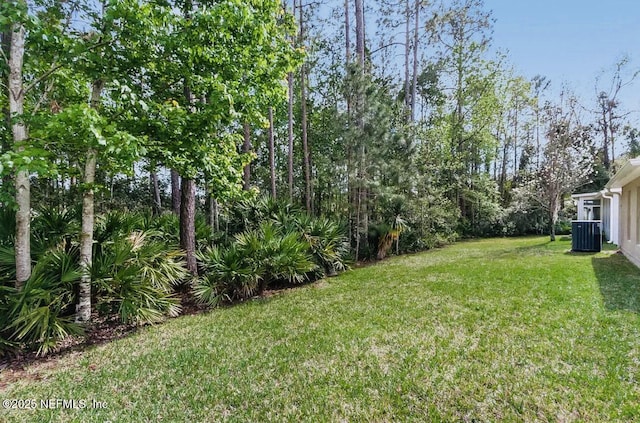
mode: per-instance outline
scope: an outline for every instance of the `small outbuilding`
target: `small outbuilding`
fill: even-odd
[[[577,221],[600,221],[603,235],[606,241],[614,244],[618,244],[619,206],[619,199],[617,195],[614,195],[605,189],[605,190],[598,192],[585,193],[572,195],[572,199],[575,201],[577,208]]]

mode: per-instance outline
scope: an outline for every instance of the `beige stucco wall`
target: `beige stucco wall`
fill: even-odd
[[[620,200],[620,247],[625,255],[638,266],[640,266],[640,179],[637,179],[632,182],[622,187],[622,192]]]

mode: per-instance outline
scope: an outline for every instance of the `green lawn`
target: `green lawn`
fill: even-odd
[[[403,421],[639,421],[640,413],[640,271],[622,257],[609,251],[597,254],[572,254],[567,240],[549,244],[544,237],[463,242],[440,250],[396,258],[265,299],[196,316],[184,317],[141,330],[133,336],[60,359],[55,365],[35,365],[28,370],[35,377],[6,386],[0,393],[1,399],[36,399],[38,410],[0,410],[0,421],[114,421],[184,422],[251,421],[362,421],[373,422]],[[88,400],[86,409],[41,410],[42,399]],[[106,409],[92,409],[91,400],[106,402]]]

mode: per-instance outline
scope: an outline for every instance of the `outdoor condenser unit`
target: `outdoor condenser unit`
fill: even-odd
[[[577,220],[572,222],[572,251],[589,252],[599,252],[602,248],[602,241],[601,220]]]

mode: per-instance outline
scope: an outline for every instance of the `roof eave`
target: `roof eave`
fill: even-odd
[[[607,189],[617,188],[621,188],[626,185],[630,182],[640,177],[640,157],[636,157],[631,159],[625,163],[621,169],[609,180],[605,187]]]

